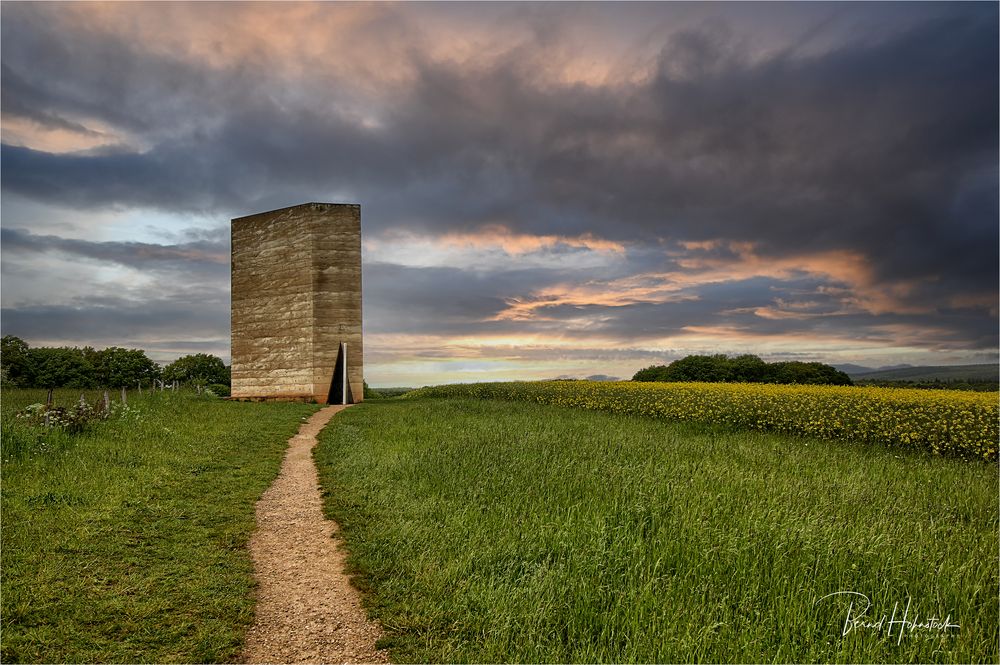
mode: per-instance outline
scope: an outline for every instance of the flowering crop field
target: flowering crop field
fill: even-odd
[[[998,445],[998,392],[979,393],[960,391],[904,389],[869,387],[750,384],[544,381],[527,382],[456,384],[424,388],[410,393],[407,397],[467,397],[532,402],[662,418],[669,420],[724,424],[737,428],[794,434],[826,439],[844,439],[897,447],[926,450],[937,454],[996,461]]]

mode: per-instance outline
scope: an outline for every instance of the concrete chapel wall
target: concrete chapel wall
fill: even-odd
[[[247,399],[306,399],[327,402],[341,341],[347,343],[347,374],[352,402],[363,400],[363,363],[360,205],[309,203],[232,220],[232,397]]]

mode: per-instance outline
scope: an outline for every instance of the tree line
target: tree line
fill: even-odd
[[[152,385],[154,381],[189,383],[197,385],[230,385],[230,368],[217,356],[201,353],[184,356],[163,367],[149,358],[143,350],[112,347],[98,350],[91,347],[30,347],[24,340],[7,334],[0,341],[0,377],[5,387],[61,388],[130,388],[139,385]]]
[[[741,382],[754,383],[854,385],[849,376],[829,365],[817,362],[786,361],[768,363],[751,354],[735,356],[731,358],[724,354],[711,355],[691,355],[666,365],[652,366],[639,370],[633,377],[632,381],[681,382],[691,381],[708,382]]]

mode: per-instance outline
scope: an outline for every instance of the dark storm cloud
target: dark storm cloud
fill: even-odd
[[[214,206],[238,211],[320,190],[350,189],[366,203],[375,229],[406,219],[444,228],[502,219],[521,230],[539,232],[597,230],[612,237],[754,238],[774,251],[822,246],[862,248],[891,276],[955,273],[933,267],[944,255],[964,257],[947,266],[970,278],[981,278],[996,265],[997,30],[995,5],[957,7],[877,44],[847,45],[819,56],[796,58],[781,54],[748,64],[733,30],[714,27],[674,34],[663,46],[654,77],[646,83],[599,87],[551,87],[531,79],[532,56],[517,48],[473,72],[413,55],[416,79],[391,95],[379,129],[364,129],[338,109],[336,94],[300,89],[295,103],[247,83],[246,72],[212,73],[213,95],[205,94],[207,74],[192,65],[146,53],[94,34],[33,34],[29,44],[12,25],[4,42],[5,65],[14,83],[3,91],[9,103],[54,113],[84,109],[107,122],[140,132],[147,127],[168,127],[174,132],[143,153],[82,156],[46,154],[4,147],[4,188],[27,195],[53,197],[78,205],[154,205],[169,209]],[[54,75],[27,86],[24,75],[47,67]],[[97,75],[113,62],[121,76]],[[74,40],[89,56],[72,58]]]
[[[507,299],[539,287],[567,279],[571,275],[557,270],[497,270],[479,273],[455,268],[421,268],[384,263],[367,263],[364,275],[365,305],[365,327],[367,333],[389,333],[403,330],[414,333],[460,334],[474,335],[478,333],[497,334],[549,329],[553,325],[542,322],[499,321],[494,318],[507,308]]]
[[[175,349],[180,353],[195,352],[209,348],[218,355],[228,356],[229,336],[219,332],[228,329],[229,317],[228,302],[222,303],[216,298],[179,299],[175,298],[149,299],[142,302],[109,298],[90,298],[81,302],[63,305],[36,305],[2,309],[3,332],[26,339],[60,342],[69,338],[77,343],[98,346],[125,345],[151,349]]]
[[[363,202],[368,235],[399,227],[440,232],[499,222],[520,233],[583,234],[649,244],[661,239],[751,241],[762,260],[834,250],[853,252],[870,264],[874,289],[907,283],[893,292],[900,309],[930,308],[925,317],[890,312],[765,319],[753,314],[792,287],[772,278],[691,289],[690,300],[609,306],[561,304],[539,309],[545,321],[496,321],[510,297],[529,297],[534,288],[588,277],[553,271],[495,271],[478,275],[459,269],[366,265],[366,319],[370,330],[457,333],[553,330],[567,319],[591,316],[604,321],[588,329],[628,338],[670,335],[689,325],[727,324],[770,335],[788,331],[862,336],[871,326],[928,326],[925,345],[995,346],[998,251],[998,11],[996,3],[921,6],[921,14],[878,38],[854,41],[842,35],[823,49],[805,54],[799,43],[760,55],[718,4],[719,19],[662,36],[647,77],[623,77],[597,85],[559,83],[540,75],[565,40],[557,7],[526,11],[517,20],[538,21],[530,38],[467,65],[425,54],[405,15],[419,10],[384,8],[381,19],[405,54],[408,75],[392,85],[379,80],[366,87],[346,73],[293,76],[264,62],[212,67],[163,48],[150,50],[139,40],[47,20],[59,7],[5,6],[2,49],[4,114],[71,132],[94,133],[83,117],[119,133],[109,147],[60,155],[6,144],[2,145],[3,191],[82,209],[145,207],[174,212],[205,211],[223,218],[298,202],[342,196]],[[57,251],[134,266],[145,260],[183,267],[185,249],[215,251],[194,243],[143,249],[136,243],[86,243],[4,229],[3,247],[21,252]],[[875,8],[847,4],[839,9],[862,23]],[[625,267],[642,272],[659,259],[633,255]],[[643,5],[650,24],[678,8]],[[822,33],[828,17],[821,11],[805,35]],[[876,12],[906,14],[912,6],[903,4]],[[780,16],[780,4],[760,7]]]
[[[61,117],[51,110],[51,105],[48,100],[16,73],[4,64],[0,64],[0,77],[3,81],[3,88],[0,97],[0,109],[7,116],[28,119],[48,128],[64,129],[83,134],[95,136],[100,133],[90,129],[79,123],[69,121]]]
[[[229,242],[198,241],[172,245],[132,242],[96,242],[49,235],[36,235],[22,229],[4,228],[0,230],[0,242],[5,253],[14,253],[20,261],[29,253],[57,252],[75,257],[147,270],[167,270],[213,274],[216,279],[229,273]]]
[[[2,23],[3,91],[0,107],[6,113],[64,127],[66,116],[95,118],[119,129],[160,137],[162,131],[174,132],[191,125],[184,117],[193,110],[207,111],[225,106],[231,98],[226,91],[234,89],[240,74],[230,74],[225,84],[205,68],[190,66],[169,53],[148,53],[139,45],[120,39],[108,39],[106,35],[57,19],[68,8],[58,2],[47,8],[32,7],[30,3],[11,3],[6,6]]]

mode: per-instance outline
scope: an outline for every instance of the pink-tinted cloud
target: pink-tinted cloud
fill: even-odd
[[[883,280],[878,277],[871,258],[856,250],[834,250],[776,255],[764,253],[757,244],[746,242],[727,242],[716,240],[702,243],[685,243],[687,249],[702,250],[713,250],[724,247],[732,254],[723,258],[707,255],[684,255],[678,258],[678,264],[685,270],[662,275],[663,279],[675,283],[688,285],[732,281],[762,277],[785,280],[801,275],[815,275],[829,280],[830,287],[844,287],[844,308],[857,309],[873,314],[892,313],[928,313],[934,308],[931,304],[909,302],[907,298],[919,284],[919,280],[911,279]]]
[[[592,232],[574,236],[546,235],[537,235],[515,232],[503,225],[487,225],[474,232],[449,232],[440,236],[439,242],[446,246],[456,247],[487,248],[498,247],[510,255],[515,256],[562,246],[573,248],[582,248],[597,252],[612,252],[620,254],[626,250],[622,243],[598,238]]]
[[[100,123],[91,123],[89,127],[79,123],[44,123],[32,119],[9,115],[3,116],[2,127],[2,139],[5,144],[26,147],[50,153],[67,153],[121,145],[126,142],[127,138]]]
[[[471,231],[454,231],[432,236],[405,231],[394,231],[365,239],[366,248],[376,252],[391,244],[424,244],[446,250],[499,250],[513,257],[562,247],[620,254],[624,253],[625,247],[622,243],[600,238],[591,233],[587,233],[574,236],[552,235],[540,235],[516,232],[501,224],[488,224]]]
[[[809,304],[776,298],[772,306],[752,309],[759,317],[773,319],[811,318],[858,312],[873,314],[917,314],[932,311],[932,305],[911,303],[906,300],[916,285],[911,279],[887,283],[878,280],[869,260],[857,251],[841,250],[774,256],[763,255],[754,243],[714,241],[680,242],[685,251],[671,252],[679,269],[665,272],[641,273],[622,278],[550,285],[508,300],[509,308],[497,315],[496,319],[530,319],[538,316],[539,311],[557,305],[597,305],[611,307],[643,303],[660,303],[696,299],[692,292],[700,286],[763,278],[790,280],[808,276],[827,281],[827,293],[838,293],[841,306],[837,311],[810,311]],[[720,258],[709,253],[724,247],[727,255]]]

